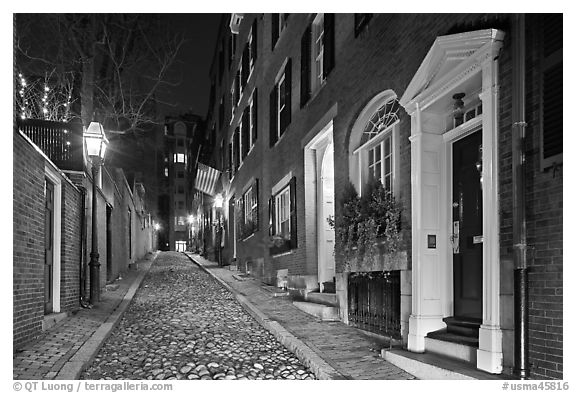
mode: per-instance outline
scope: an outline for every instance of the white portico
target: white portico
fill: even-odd
[[[411,117],[412,241],[412,312],[409,321],[408,350],[415,352],[426,352],[426,337],[429,333],[446,327],[445,318],[450,317],[478,321],[478,348],[476,352],[476,364],[478,368],[493,373],[502,373],[502,338],[499,301],[500,291],[497,145],[498,123],[498,55],[505,34],[495,28],[438,37],[435,41],[399,102]],[[468,156],[477,169],[477,192],[478,232],[472,232],[464,239],[464,222],[460,215],[464,210],[462,206],[470,192],[459,178],[455,154]],[[475,252],[479,279],[472,283],[474,274],[464,249],[468,245]],[[473,157],[458,150],[468,137],[475,138],[476,144],[470,151],[476,152]],[[457,192],[456,187],[465,187],[465,191]]]

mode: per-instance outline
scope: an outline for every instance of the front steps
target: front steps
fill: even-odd
[[[510,376],[490,374],[477,369],[475,365],[452,358],[432,353],[415,353],[402,349],[383,349],[380,354],[384,359],[420,379],[425,380],[501,380],[510,379]]]
[[[340,321],[339,314],[338,302],[336,294],[332,293],[308,292],[305,296],[305,301],[294,301],[293,304],[299,309],[323,321]]]

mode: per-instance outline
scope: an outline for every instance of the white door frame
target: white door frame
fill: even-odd
[[[53,232],[53,273],[52,284],[53,288],[52,305],[52,310],[54,314],[60,312],[60,294],[61,272],[61,224],[62,208],[61,204],[62,198],[62,186],[60,176],[56,170],[48,165],[45,165],[45,176],[54,186],[54,209]]]

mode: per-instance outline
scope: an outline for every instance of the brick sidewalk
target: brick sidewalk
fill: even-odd
[[[339,322],[321,322],[312,316],[296,308],[288,297],[273,297],[272,293],[264,288],[260,282],[254,279],[240,280],[234,277],[239,273],[218,267],[216,263],[207,260],[196,254],[187,254],[191,259],[234,291],[242,304],[252,310],[256,317],[277,335],[288,337],[288,341],[295,341],[299,357],[308,357],[307,363],[322,363],[326,378],[343,379],[353,379],[394,380],[415,379],[413,376],[386,361],[379,356],[381,344],[357,329]],[[280,325],[277,329],[275,323]],[[281,333],[286,330],[287,334]]]
[[[155,256],[150,259],[137,262],[138,270],[128,270],[121,281],[117,281],[118,287],[115,291],[102,292],[100,302],[91,309],[81,309],[64,319],[13,354],[13,380],[77,379],[82,370],[92,359],[125,310],[143,278],[154,260]]]

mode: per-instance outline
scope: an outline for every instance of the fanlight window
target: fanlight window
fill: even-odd
[[[376,136],[399,120],[398,113],[400,106],[396,97],[381,106],[367,122],[363,132],[360,145],[362,145]]]

